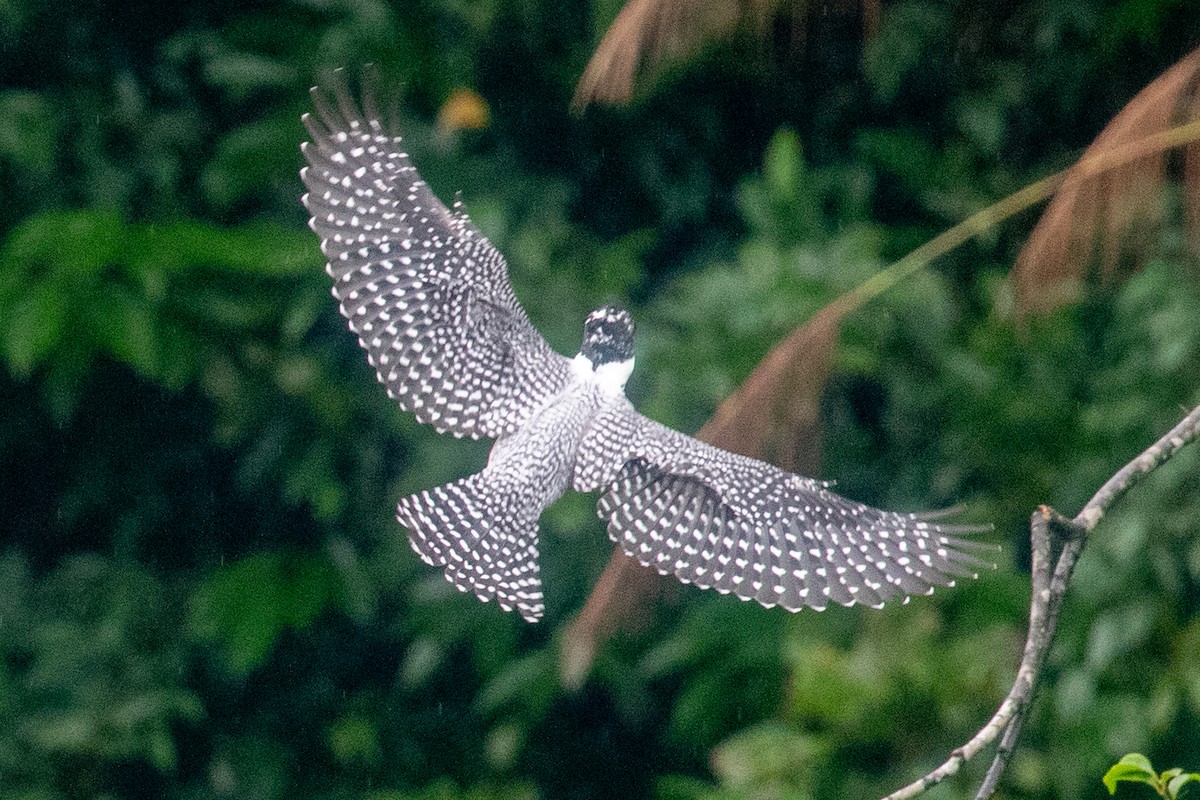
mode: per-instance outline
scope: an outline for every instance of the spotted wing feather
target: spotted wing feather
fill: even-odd
[[[567,385],[571,362],[553,351],[532,325],[513,293],[505,260],[455,203],[453,211],[442,204],[416,172],[399,137],[381,119],[366,91],[362,110],[352,99],[339,71],[330,96],[314,87],[316,114],[303,117],[312,140],[301,145],[308,164],[300,173],[308,191],[302,199],[311,216],[310,225],[319,236],[340,308],[389,394],[421,421],[459,436],[495,438],[516,431],[536,408]]]
[[[975,554],[991,547],[961,537],[977,529],[966,526],[940,525],[929,516],[886,512],[839,496],[819,482],[785,472],[766,463],[720,450],[642,417],[622,397],[596,417],[581,445],[573,485],[579,491],[603,490],[597,513],[607,521],[610,536],[632,557],[664,574],[675,574],[680,580],[771,606],[824,608],[828,603],[879,605],[894,598],[927,593],[989,564]]]

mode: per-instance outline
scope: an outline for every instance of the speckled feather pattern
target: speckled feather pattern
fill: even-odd
[[[639,562],[690,583],[771,606],[824,608],[828,603],[879,605],[896,597],[930,593],[936,585],[948,585],[988,564],[974,553],[992,548],[954,535],[979,530],[971,527],[940,525],[922,516],[883,511],[839,496],[817,481],[793,475],[766,463],[717,449],[645,418],[621,397],[594,417],[578,451],[573,486],[578,491],[605,490],[597,507],[614,541]]]
[[[503,610],[518,610],[527,620],[534,621],[541,617],[544,608],[539,574],[537,517],[541,510],[521,508],[521,485],[508,485],[485,471],[461,480],[407,497],[399,504],[398,519],[408,529],[411,545],[427,564],[444,568],[446,579],[462,591],[472,592],[485,603],[494,597]]]
[[[472,592],[485,602],[494,596],[504,610],[516,609],[530,622],[542,617],[543,607],[537,562],[538,520],[543,510],[567,490],[577,455],[579,435],[604,400],[596,386],[580,386],[541,408],[518,433],[497,440],[485,469],[469,478],[405,498],[400,504],[399,519],[409,530],[413,547],[428,564],[445,567],[447,579],[461,591]]]
[[[538,521],[542,512],[568,489],[602,492],[597,509],[613,540],[639,562],[683,581],[771,606],[824,609],[829,603],[878,605],[895,598],[927,593],[988,564],[977,555],[991,547],[961,537],[980,528],[939,524],[934,517],[882,511],[838,496],[821,483],[707,445],[638,415],[622,392],[632,361],[634,327],[626,311],[609,305],[588,315],[581,354],[573,361],[554,352],[531,324],[514,295],[504,259],[457,206],[448,210],[419,178],[395,132],[384,125],[367,96],[361,109],[352,101],[339,72],[330,97],[314,88],[317,117],[304,116],[312,140],[301,147],[309,165],[302,171],[312,228],[319,234],[341,310],[391,396],[423,422],[455,435],[497,439],[485,468],[475,475],[404,498],[397,513],[415,551],[457,587],[534,621],[545,613],[538,564]]]
[[[504,259],[458,207],[452,212],[435,197],[413,167],[398,135],[387,130],[368,102],[366,115],[353,103],[344,84],[336,84],[332,101],[316,88],[312,90],[318,116],[305,115],[304,122],[312,138],[301,147],[309,165],[300,172],[308,191],[302,199],[321,242],[340,308],[389,394],[422,422],[459,436],[494,438],[517,430],[535,407],[563,389],[570,376],[569,360],[553,352],[530,322],[513,294]]]

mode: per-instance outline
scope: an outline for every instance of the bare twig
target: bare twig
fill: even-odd
[[[987,797],[991,795],[1014,750],[1022,719],[1027,709],[1027,702],[1034,692],[1041,669],[1041,660],[1047,649],[1041,641],[1044,634],[1049,632],[1049,606],[1051,577],[1050,566],[1052,550],[1052,540],[1049,532],[1050,510],[1042,505],[1031,517],[1031,587],[1030,630],[1017,679],[1007,697],[1014,709],[1010,719],[1006,723],[997,754],[976,797]]]
[[[1042,507],[1032,515],[1031,524],[1033,547],[1032,574],[1031,580],[1033,599],[1030,608],[1030,631],[1015,682],[998,710],[984,727],[965,744],[955,750],[943,764],[917,781],[888,796],[885,800],[900,800],[914,797],[958,772],[961,766],[994,741],[1022,711],[1024,705],[1022,699],[1032,693],[1044,654],[1041,644],[1041,634],[1046,631],[1051,582],[1050,563],[1051,542],[1048,529],[1049,509]]]
[[[986,800],[991,797],[1014,751],[1047,654],[1054,637],[1058,616],[1076,564],[1087,542],[1088,536],[1112,505],[1145,476],[1169,459],[1184,446],[1200,436],[1200,409],[1199,405],[1168,433],[1115,474],[1102,486],[1074,519],[1068,519],[1046,506],[1039,507],[1031,517],[1032,556],[1030,622],[1024,653],[1013,686],[995,714],[983,728],[964,745],[955,749],[943,764],[917,781],[888,796],[885,800],[901,800],[914,797],[958,772],[963,764],[997,739],[1001,739],[994,759],[976,796],[976,800]],[[1049,568],[1055,541],[1063,543],[1052,574]]]
[[[976,800],[984,800],[991,797],[1014,751],[1056,629],[1058,615],[1075,564],[1086,542],[1086,535],[1080,535],[1071,520],[1067,520],[1047,506],[1041,506],[1031,519],[1031,538],[1034,556],[1030,630],[1018,678],[1009,696],[1014,699],[1015,710],[1007,724],[995,757],[976,796]],[[1052,527],[1059,536],[1066,526],[1070,526],[1071,537],[1064,544],[1052,577],[1049,573],[1050,555],[1054,541],[1048,532]]]
[[[1179,424],[1157,442],[1128,464],[1103,485],[1074,520],[1074,524],[1089,533],[1100,520],[1109,507],[1148,474],[1170,458],[1184,446],[1197,437],[1200,426],[1200,408],[1192,410]]]

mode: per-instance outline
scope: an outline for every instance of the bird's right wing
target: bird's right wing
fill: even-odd
[[[766,463],[723,451],[645,418],[622,397],[598,414],[580,446],[573,484],[578,491],[603,490],[597,513],[608,522],[609,534],[628,555],[664,574],[674,574],[683,582],[794,610],[806,606],[822,609],[829,603],[878,605],[898,596],[930,593],[934,585],[953,585],[955,577],[973,575],[976,568],[991,565],[971,552],[994,548],[953,535],[974,532],[980,528],[937,524],[935,515],[904,514],[884,511],[840,497],[821,482],[791,474]]]
[[[340,308],[389,394],[421,421],[458,436],[498,438],[519,428],[531,412],[564,388],[570,378],[570,361],[552,350],[531,323],[514,295],[503,257],[456,204],[453,212],[438,200],[413,167],[399,137],[381,119],[366,91],[362,109],[353,101],[339,69],[330,97],[315,87],[311,90],[318,115],[303,118],[312,139],[301,146],[308,165],[300,172],[308,191],[303,197],[313,230],[319,235]]]

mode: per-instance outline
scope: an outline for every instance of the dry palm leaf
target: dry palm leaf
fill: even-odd
[[[804,43],[809,13],[819,13],[824,17],[854,15],[860,18],[864,38],[870,38],[878,24],[881,0],[837,0],[816,4],[802,0],[628,0],[597,47],[578,84],[572,105],[577,112],[594,102],[616,105],[629,103],[637,75],[644,67],[655,72],[669,62],[698,52],[707,45],[725,39],[740,27],[749,28],[756,39],[769,44],[775,31],[774,22],[783,19],[791,33],[789,50],[801,50]]]
[[[1195,50],[1152,82],[1132,99],[1089,146],[1078,163],[1066,172],[1063,182],[1019,255],[1011,276],[1020,313],[1044,313],[1077,298],[1081,287],[1091,280],[1115,282],[1140,266],[1151,234],[1164,217],[1163,188],[1168,177],[1167,154],[1161,147],[1147,150],[1147,154],[1114,168],[1103,168],[1113,157],[1178,125],[1196,120],[1200,106],[1200,49]],[[1195,240],[1200,227],[1200,144],[1191,143],[1181,151],[1186,195],[1186,223]]]
[[[769,352],[734,393],[722,402],[711,419],[696,435],[700,439],[721,448],[770,462],[788,471],[811,474],[820,468],[820,441],[819,420],[820,404],[830,372],[830,363],[836,349],[838,326],[848,306],[836,302],[823,308]]]

